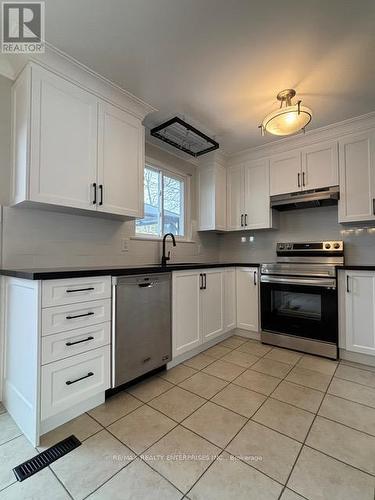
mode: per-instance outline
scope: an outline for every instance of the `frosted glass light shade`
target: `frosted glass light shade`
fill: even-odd
[[[263,130],[275,135],[283,136],[295,133],[299,131],[309,124],[312,118],[312,111],[305,106],[291,105],[279,109],[266,116],[262,124]]]

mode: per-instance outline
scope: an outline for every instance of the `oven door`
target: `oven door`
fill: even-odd
[[[261,276],[261,322],[262,330],[270,332],[286,334],[321,341],[337,343],[338,333],[338,313],[336,279],[281,276]]]

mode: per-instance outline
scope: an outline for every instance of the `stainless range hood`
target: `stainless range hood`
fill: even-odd
[[[275,209],[279,211],[284,211],[333,205],[337,205],[339,198],[339,186],[334,186],[332,187],[319,189],[272,196],[270,197],[271,208]]]

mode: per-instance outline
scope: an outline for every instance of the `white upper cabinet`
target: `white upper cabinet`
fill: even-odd
[[[243,166],[236,166],[228,169],[227,176],[227,230],[236,230],[243,229],[244,196],[243,181]]]
[[[349,222],[375,220],[375,131],[370,131],[359,134],[351,135],[339,141],[340,177],[340,191],[339,214],[339,222]]]
[[[226,193],[226,167],[215,162],[198,168],[198,186],[199,220],[199,225],[198,230],[203,231],[211,231],[213,230],[222,231],[226,230],[227,224],[226,218],[227,214]]]
[[[269,159],[262,159],[245,164],[244,169],[244,223],[246,229],[251,229],[270,228],[272,225],[272,210],[270,209],[269,184]]]
[[[364,271],[347,271],[345,274],[346,281],[345,308],[345,346],[346,350],[364,354],[375,355],[375,321],[374,317],[375,299],[375,273]]]
[[[336,141],[318,144],[302,149],[302,189],[316,189],[324,187],[328,187],[338,185],[338,145]]]
[[[127,216],[138,217],[143,217],[143,180],[144,158],[144,128],[138,119],[116,107],[101,101],[99,106],[98,189],[98,210],[109,213]]]
[[[302,150],[295,150],[272,157],[270,161],[270,192],[271,196],[327,187],[338,185],[338,147],[336,141],[319,143],[300,149]]]
[[[271,158],[270,163],[270,196],[300,191],[302,184],[301,159],[301,155],[300,151],[293,151],[281,154]]]
[[[97,96],[78,85],[32,63],[26,66],[13,85],[12,98],[13,123],[12,130],[12,204],[31,204],[35,206],[58,206],[62,209],[80,209],[141,218],[143,210],[143,179],[144,133],[141,119],[121,109],[101,101]]]

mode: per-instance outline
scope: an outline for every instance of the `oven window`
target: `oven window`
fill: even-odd
[[[271,298],[271,307],[273,315],[292,318],[301,318],[320,322],[322,318],[322,312],[321,295],[280,290],[273,290]]]

